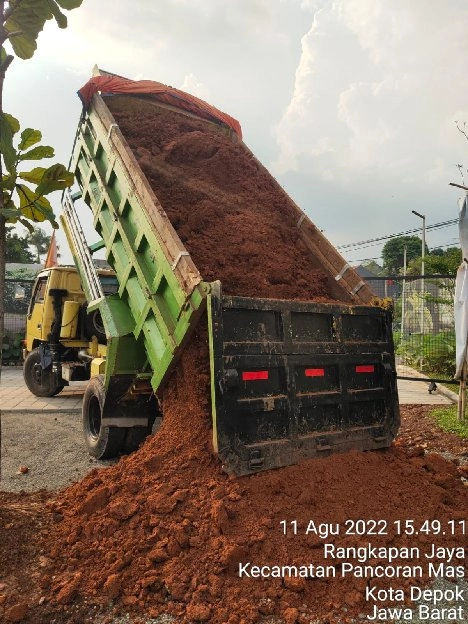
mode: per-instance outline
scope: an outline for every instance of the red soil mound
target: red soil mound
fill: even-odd
[[[241,143],[233,142],[220,127],[161,108],[148,99],[124,96],[112,96],[105,100],[161,204],[204,279],[208,281],[220,279],[225,293],[233,295],[324,301],[335,299],[336,286],[320,267],[303,242],[297,227],[298,215],[291,205],[291,201],[281,187]]]

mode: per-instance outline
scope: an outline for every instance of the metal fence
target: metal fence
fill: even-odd
[[[446,380],[452,379],[455,369],[454,295],[455,275],[427,275],[423,276],[406,276],[368,277],[364,278],[378,297],[389,297],[393,300],[394,308],[393,331],[399,375],[411,377],[415,371],[431,377]],[[34,283],[34,279],[7,278],[5,291],[5,335],[3,343],[3,360],[13,362],[21,359],[21,348],[25,333],[27,311]]]
[[[31,296],[34,279],[5,278],[5,333],[3,341],[2,358],[4,362],[18,362],[21,358],[22,342],[25,336],[26,320],[28,307]]]
[[[392,298],[394,303],[394,314],[393,331],[399,376],[411,376],[416,371],[441,381],[450,381],[455,373],[455,336],[454,303],[455,275],[425,275],[425,276],[365,278],[377,296]]]

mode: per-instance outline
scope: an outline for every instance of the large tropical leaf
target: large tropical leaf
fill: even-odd
[[[18,132],[20,128],[20,124],[17,118],[8,113],[3,113],[4,117],[6,121],[10,127],[13,135],[17,133]]]
[[[63,9],[67,10],[71,10],[77,8],[81,5],[83,0],[56,0],[58,5],[60,5]]]
[[[28,149],[33,145],[39,142],[42,138],[42,134],[39,130],[35,130],[31,128],[26,128],[21,134],[21,140],[18,145],[18,149],[22,151]]]
[[[54,156],[54,149],[50,146],[37,146],[27,152],[20,154],[18,158],[19,161],[30,160],[39,160],[45,158],[49,158]]]
[[[4,24],[4,27],[7,33],[18,33],[11,36],[10,40],[14,51],[17,56],[23,59],[27,59],[32,57],[37,47],[36,42],[39,33],[43,30],[45,22],[50,19],[54,18],[60,28],[66,28],[67,24],[67,17],[61,12],[60,7],[66,10],[70,10],[81,5],[80,0],[30,0],[10,1],[10,14]]]
[[[0,153],[2,157],[6,168],[9,173],[13,173],[16,167],[17,156],[17,152],[13,145],[13,138],[14,132],[12,128],[12,122],[15,118],[5,113],[0,116]]]
[[[45,171],[39,184],[36,189],[36,193],[39,195],[46,195],[56,190],[62,190],[71,186],[74,180],[74,175],[66,169],[64,165],[60,164],[54,164]]]
[[[67,17],[61,12],[59,7],[54,0],[48,0],[51,12],[56,20],[58,26],[63,29],[67,27],[68,22],[67,21]]]
[[[8,191],[13,191],[15,186],[16,180],[16,170],[12,173],[7,175],[3,175],[2,178],[2,189]]]
[[[18,177],[32,184],[38,185],[41,181],[44,174],[47,169],[46,167],[38,167],[26,172],[19,172]]]
[[[32,57],[37,47],[36,42],[39,32],[41,32],[47,19],[50,19],[51,15],[50,8],[47,0],[21,0],[21,2],[10,3],[11,13],[5,22],[4,27],[7,33],[17,33],[10,38],[11,44],[16,55],[21,58],[26,59]]]
[[[25,185],[17,184],[16,188],[20,202],[20,209],[23,216],[32,221],[40,222],[46,220],[53,221],[55,217],[50,203],[44,196],[38,196],[38,194]]]
[[[13,201],[9,198],[5,203],[5,205],[0,210],[0,214],[9,222],[16,222],[16,221],[20,215],[20,211],[15,205]]]
[[[41,181],[44,174],[48,169],[44,167],[37,167],[28,172],[21,172],[19,175],[20,178],[31,183],[38,185]]]

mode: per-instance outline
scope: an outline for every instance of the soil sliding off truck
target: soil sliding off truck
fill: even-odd
[[[81,191],[64,195],[62,221],[77,268],[54,267],[40,272],[29,308],[24,376],[29,389],[38,396],[53,396],[72,380],[90,379],[83,399],[83,423],[88,452],[100,459],[135,450],[151,429],[158,411],[157,392],[169,377],[192,331],[200,321],[208,325],[213,433],[213,446],[227,472],[239,475],[289,464],[308,458],[351,449],[368,450],[390,446],[399,426],[395,363],[389,311],[371,304],[373,294],[305,215],[286,195],[289,209],[297,220],[297,231],[314,263],[326,274],[336,304],[223,295],[221,281],[205,282],[145,175],[106,104],[114,92],[144,99],[172,114],[202,120],[244,150],[256,167],[264,169],[240,139],[240,127],[233,119],[188,94],[148,81],[134,82],[96,69],[94,76],[80,92],[86,109],[79,123],[71,166]],[[95,228],[103,241],[89,248],[74,208],[79,196],[92,210]],[[91,252],[102,247],[113,271],[96,271]],[[270,175],[271,183],[285,195]]]

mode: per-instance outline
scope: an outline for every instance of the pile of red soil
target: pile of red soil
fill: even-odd
[[[232,295],[323,301],[335,300],[336,285],[322,269],[303,241],[297,226],[299,214],[282,188],[242,144],[231,139],[222,127],[159,107],[149,99],[125,96],[114,96],[104,99],[138,161],[154,192],[202,276],[206,281],[221,280],[224,293]]]
[[[456,466],[437,455],[397,447],[381,452],[351,452],[237,479],[227,477],[211,453],[205,348],[203,340],[194,340],[186,350],[163,398],[164,419],[160,431],[137,452],[105,470],[93,471],[86,479],[64,491],[51,510],[59,521],[49,537],[49,562],[41,585],[50,607],[59,611],[80,600],[107,606],[111,601],[117,609],[154,616],[164,612],[180,617],[183,622],[241,623],[254,624],[274,615],[289,624],[308,622],[317,617],[322,622],[343,622],[361,612],[369,613],[372,607],[365,600],[365,585],[406,587],[427,582],[427,571],[422,578],[361,579],[354,576],[319,578],[239,578],[239,562],[260,565],[341,564],[324,559],[323,544],[326,540],[338,546],[404,546],[421,548],[419,560],[395,560],[391,565],[422,565],[426,571],[425,555],[433,544],[454,547],[464,545],[465,538],[459,530],[456,535],[395,535],[393,521],[411,519],[418,525],[436,518],[447,528],[447,521],[464,519],[468,501],[468,491],[459,478]],[[367,536],[345,535],[346,519],[387,520],[388,534]],[[324,540],[304,531],[310,521],[340,524],[340,534]],[[284,535],[281,520],[297,520],[299,535]],[[194,377],[205,382],[194,385],[186,382]]]

